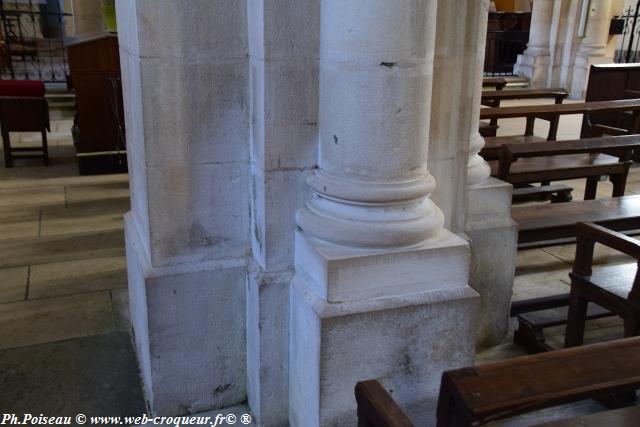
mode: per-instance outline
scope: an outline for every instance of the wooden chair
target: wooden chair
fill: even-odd
[[[24,81],[0,81],[0,126],[2,135],[5,165],[8,168],[13,166],[13,160],[21,158],[43,158],[45,166],[49,165],[48,147],[46,134],[50,129],[49,111],[47,101],[44,95],[44,82]],[[42,136],[42,147],[11,147],[10,132],[40,132]]]
[[[599,243],[628,255],[636,259],[636,263],[640,263],[640,242],[624,235],[592,223],[579,223],[576,227],[577,238],[576,255],[573,270],[570,274],[571,282],[570,301],[565,341],[565,347],[579,346],[583,343],[583,339],[588,303],[592,302],[621,317],[624,321],[624,337],[640,335],[640,275],[636,265],[634,277],[629,277],[629,270],[628,265],[608,267],[600,272],[592,272],[592,266],[595,243]]]

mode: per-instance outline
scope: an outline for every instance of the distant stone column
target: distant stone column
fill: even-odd
[[[102,0],[72,0],[72,10],[75,29],[75,35],[81,35],[91,33],[100,32],[104,30],[103,24],[102,7]]]
[[[528,78],[532,87],[536,87],[547,86],[548,70],[550,59],[550,35],[554,4],[554,0],[536,0],[533,5],[529,41],[526,49],[521,56],[519,54],[514,70],[519,75]]]
[[[582,98],[585,94],[590,66],[594,64],[614,62],[611,54],[607,52],[607,47],[609,39],[609,31],[611,18],[612,0],[591,0],[589,4],[589,9],[587,13],[587,19],[584,37],[576,54],[571,91],[574,98]]]
[[[289,376],[290,426],[356,425],[354,386],[360,380],[375,378],[394,393],[394,397],[404,408],[435,398],[442,370],[472,362],[474,353],[474,331],[477,295],[468,285],[469,252],[467,242],[444,228],[442,211],[428,198],[436,185],[427,168],[437,0],[322,0],[320,26],[319,168],[308,181],[314,195],[297,214],[298,231],[295,246],[295,273],[290,290],[290,363]]]

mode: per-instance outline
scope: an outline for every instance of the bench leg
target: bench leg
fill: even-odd
[[[580,296],[577,292],[572,289],[570,296],[570,301],[565,338],[565,347],[570,347],[582,345],[587,314],[588,300]]]
[[[7,132],[2,132],[3,148],[4,154],[4,158],[5,168],[9,168],[13,166],[13,160],[11,150],[11,146],[10,142],[9,133]]]
[[[624,196],[627,178],[627,173],[624,174],[610,175],[609,179],[613,186],[612,197],[620,197]]]
[[[584,200],[592,200],[596,198],[596,192],[599,179],[598,175],[595,177],[588,177],[586,183],[584,196]]]
[[[534,134],[534,131],[535,117],[528,116],[530,117],[526,117],[526,121],[525,136],[530,136]]]
[[[640,335],[640,318],[637,316],[629,316],[624,319],[624,338]]]
[[[44,130],[40,133],[42,134],[43,154],[44,163],[45,167],[50,165],[49,159],[48,148],[48,143],[47,139],[46,130]]]
[[[547,139],[548,141],[552,141],[556,140],[557,136],[557,132],[559,123],[560,116],[554,116],[554,117],[550,119],[550,126]]]

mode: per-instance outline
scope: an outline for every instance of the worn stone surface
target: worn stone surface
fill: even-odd
[[[469,288],[427,292],[374,301],[328,304],[319,300],[299,276],[293,280],[291,292],[290,423],[294,425],[316,426],[353,425],[356,421],[356,404],[352,389],[358,381],[375,378],[381,381],[404,408],[437,396],[442,371],[471,364],[475,347],[473,321],[478,295]]]
[[[288,426],[289,322],[289,285],[292,273],[272,274],[263,274],[258,267],[254,267],[247,275],[247,372],[248,402],[254,416],[264,426]]]
[[[151,412],[158,415],[175,415],[200,412],[240,403],[246,399],[245,271],[243,265],[186,266],[182,269],[152,269],[129,214],[127,218],[127,264],[131,318],[139,363],[146,397],[149,401]]]
[[[0,349],[13,348],[111,332],[114,326],[112,314],[110,297],[108,292],[97,292],[88,294],[0,304]]]
[[[71,259],[87,259],[101,257],[122,256],[124,251],[124,238],[122,228],[113,230],[49,236],[36,239],[9,239],[3,240],[0,246],[0,268],[7,267],[65,261]]]
[[[480,294],[481,298],[480,318],[477,327],[477,338],[479,348],[499,344],[507,332],[516,264],[518,227],[511,217],[512,185],[491,177],[483,183],[468,188],[469,199],[467,208],[466,231],[471,243],[471,259],[470,286]]]
[[[126,265],[124,256],[93,258],[81,260],[34,265],[30,267],[29,297],[33,299],[74,294],[112,289],[126,288],[127,284],[126,275]]]
[[[44,414],[48,416],[74,416],[81,413],[90,416],[132,416],[141,415],[146,411],[138,376],[135,357],[128,333],[113,332],[108,334],[73,339],[65,341],[34,345],[27,347],[0,350],[0,380],[1,388],[0,411],[4,413],[26,414]]]
[[[0,268],[0,303],[12,302],[24,300],[26,298],[29,269],[26,265],[22,267],[8,268]]]

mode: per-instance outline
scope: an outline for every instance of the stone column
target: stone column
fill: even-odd
[[[611,17],[612,4],[611,0],[590,0],[584,37],[576,54],[571,91],[574,98],[583,98],[585,94],[587,85],[590,66],[594,64],[613,62],[613,58],[607,51],[607,47],[609,39],[609,32]]]
[[[480,320],[477,324],[477,341],[479,346],[493,345],[499,343],[507,332],[510,306],[516,263],[517,226],[511,218],[512,185],[490,177],[490,167],[479,154],[485,142],[478,132],[482,86],[482,77],[486,29],[486,20],[475,18],[476,25],[469,25],[465,47],[468,57],[467,78],[471,83],[472,89],[469,94],[471,110],[471,130],[468,169],[465,231],[471,242],[471,261],[470,284],[481,296]],[[486,1],[469,2],[469,14],[473,17],[486,15]]]
[[[104,31],[102,12],[102,0],[72,0],[72,10],[76,36],[91,33],[100,32]]]
[[[247,401],[245,318],[246,267],[249,245],[248,134],[249,126],[247,29],[245,2],[233,0],[118,0],[117,9],[131,195],[131,211],[124,217],[130,305],[134,340],[146,398],[151,414],[172,416],[197,413]]]
[[[316,0],[257,0],[246,2],[248,18],[251,92],[250,151],[251,233],[252,254],[247,279],[247,346],[248,402],[254,418],[260,426],[279,426],[288,425],[289,286],[293,275],[295,212],[309,199],[311,191],[306,184],[306,177],[314,171],[317,163],[318,105],[318,64],[320,3]]]
[[[550,39],[551,25],[554,6],[554,0],[536,0],[533,5],[529,41],[527,48],[518,58],[514,70],[517,74],[528,78],[530,83],[531,87],[543,87],[547,85],[548,74],[548,70],[550,59]]]
[[[299,229],[295,247],[296,272],[291,286],[290,349],[290,424],[309,426],[355,424],[354,384],[363,379],[376,378],[393,391],[395,398],[407,408],[436,397],[442,370],[472,362],[474,354],[473,328],[477,294],[468,287],[468,244],[442,227],[443,215],[429,198],[435,183],[427,169],[427,157],[437,0],[322,0],[321,5],[320,47],[319,168],[308,182],[315,195],[297,214]]]

